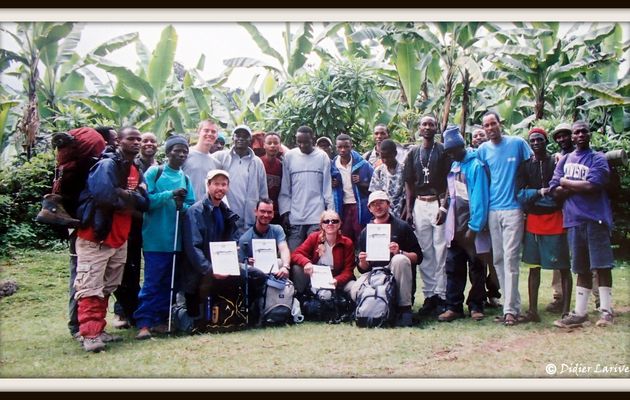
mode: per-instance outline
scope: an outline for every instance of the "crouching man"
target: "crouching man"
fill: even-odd
[[[359,262],[358,269],[363,274],[354,285],[351,290],[351,299],[356,302],[358,290],[367,277],[366,273],[374,267],[388,266],[395,278],[398,293],[397,316],[396,326],[405,327],[412,327],[412,270],[422,259],[422,252],[412,228],[406,222],[390,214],[390,201],[386,193],[382,191],[375,191],[368,197],[368,209],[374,215],[373,224],[391,224],[389,249],[390,261],[367,261],[366,243],[367,227],[362,230],[359,241]]]

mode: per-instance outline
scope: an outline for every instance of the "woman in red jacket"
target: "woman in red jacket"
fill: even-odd
[[[313,271],[313,264],[331,266],[333,279],[332,284],[339,290],[343,290],[349,294],[350,289],[355,280],[354,273],[354,265],[355,259],[353,242],[349,238],[341,234],[341,221],[339,216],[335,211],[325,210],[320,217],[320,230],[311,233],[303,243],[295,249],[291,256],[292,268],[292,277],[297,293],[301,294],[310,287],[310,277]]]

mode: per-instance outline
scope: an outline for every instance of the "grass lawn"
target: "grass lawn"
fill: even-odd
[[[140,342],[134,340],[135,329],[115,332],[124,335],[124,342],[110,344],[107,350],[98,354],[88,354],[70,337],[66,325],[68,272],[67,253],[30,251],[0,262],[0,279],[15,279],[19,286],[18,293],[0,300],[0,378],[439,378],[630,378],[630,270],[628,262],[620,262],[613,272],[614,304],[617,315],[614,327],[596,328],[597,313],[591,300],[591,326],[571,331],[562,330],[551,326],[557,316],[541,311],[542,323],[505,327],[491,321],[500,311],[491,311],[485,320],[476,322],[468,318],[450,323],[429,322],[409,328],[365,330],[349,324],[308,323],[280,328],[260,329],[217,335],[166,337]],[[551,300],[551,272],[543,271],[540,297],[541,309]],[[527,269],[522,268],[520,281],[523,309],[527,309]],[[557,373],[549,376],[545,367],[551,363],[557,366]],[[419,288],[414,311],[423,303]],[[109,302],[108,322],[113,317],[113,301]],[[602,371],[604,367],[618,371]],[[567,367],[579,367],[571,372]]]

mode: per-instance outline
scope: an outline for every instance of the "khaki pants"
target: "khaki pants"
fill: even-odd
[[[392,258],[388,267],[392,272],[396,280],[396,284],[398,292],[398,306],[401,307],[411,306],[412,275],[411,263],[408,257],[404,255],[397,254]],[[361,285],[368,277],[368,273],[364,273],[354,283],[350,289],[350,293],[352,300],[356,302],[358,289]]]
[[[127,241],[120,248],[113,248],[93,242],[85,240],[81,238],[77,238],[76,243],[77,259],[77,275],[73,285],[76,290],[75,299],[95,296],[103,298],[114,292],[121,283],[127,256]]]

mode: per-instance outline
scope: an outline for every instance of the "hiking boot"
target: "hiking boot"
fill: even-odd
[[[104,331],[99,335],[99,336],[104,343],[114,342],[118,342],[124,340],[121,336],[109,334],[108,332]]]
[[[573,312],[571,312],[563,318],[559,320],[554,321],[554,326],[566,329],[570,329],[584,326],[589,324],[588,317],[587,315],[579,316]]]
[[[545,307],[545,311],[552,313],[561,313],[562,311],[562,299],[555,299]]]
[[[81,332],[76,332],[72,334],[72,338],[81,344],[83,343],[84,337],[79,333]]]
[[[614,324],[614,320],[613,313],[608,311],[609,310],[602,310],[599,320],[596,322],[596,326],[601,327],[605,327],[610,326]]]
[[[474,310],[470,312],[470,314],[471,318],[476,321],[480,321],[484,319],[485,318],[485,314],[483,312],[479,311],[474,311]]]
[[[401,313],[400,314],[396,322],[396,327],[411,327],[412,325],[412,312],[410,311],[405,311]]]
[[[440,299],[438,295],[434,295],[425,299],[423,304],[422,306],[418,311],[418,315],[422,317],[423,316],[428,316],[432,314],[435,310],[437,306]]]
[[[84,338],[83,343],[83,348],[88,352],[92,352],[97,353],[106,348],[106,345],[101,338],[101,336],[100,335],[93,338]]]
[[[41,209],[35,218],[37,222],[66,227],[78,227],[80,220],[71,217],[67,212],[62,205],[62,196],[55,194],[48,194],[43,197]]]
[[[123,316],[117,315],[119,314],[114,314],[113,322],[112,324],[115,328],[120,329],[126,329],[130,328],[130,324],[128,320]]]
[[[464,317],[463,313],[456,312],[452,310],[446,310],[438,316],[438,321],[443,322],[450,322],[456,319],[463,318],[465,318]]]
[[[143,340],[150,339],[152,336],[150,331],[148,327],[144,327],[140,329],[138,333],[135,337],[136,340]]]

